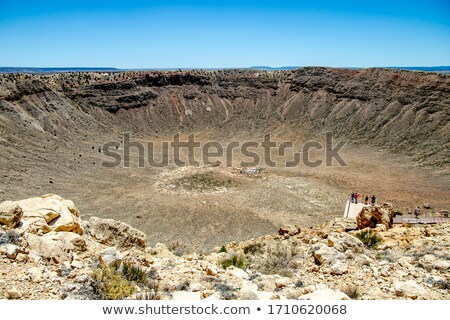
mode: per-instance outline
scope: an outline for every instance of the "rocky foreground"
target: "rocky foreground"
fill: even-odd
[[[367,209],[359,218],[358,225],[367,227],[359,231],[356,222],[338,219],[317,227],[302,229],[296,226],[281,228],[277,234],[237,243],[229,243],[211,253],[186,253],[182,244],[167,246],[163,244],[147,247],[145,234],[119,221],[93,217],[83,222],[73,202],[54,195],[45,196],[17,201],[7,201],[0,204],[0,297],[9,299],[273,299],[450,299],[450,228],[449,224],[392,226],[383,218],[385,208],[374,207],[369,210],[379,223],[371,225],[364,216],[370,215]]]

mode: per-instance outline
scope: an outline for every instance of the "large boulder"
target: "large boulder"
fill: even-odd
[[[25,238],[28,244],[28,249],[33,253],[49,261],[56,263],[62,263],[66,261],[71,261],[74,252],[78,252],[85,251],[87,248],[85,240],[78,234],[70,232],[51,232],[41,236],[31,233],[26,233]]]
[[[384,225],[388,230],[392,226],[393,218],[393,211],[391,205],[384,205],[382,206],[365,206],[357,216],[356,219],[358,229],[363,229],[368,227],[375,228],[379,224]]]
[[[80,214],[72,201],[64,199],[57,195],[50,194],[39,197],[25,199],[15,202],[23,209],[23,222],[25,231],[35,233],[41,230],[45,233],[51,231],[62,232],[73,232],[82,235],[83,233],[80,222]]]
[[[89,221],[85,223],[85,227],[88,233],[97,241],[103,244],[116,247],[122,249],[129,249],[134,248],[145,249],[146,245],[146,235],[142,232],[125,223],[110,219],[103,219],[96,217],[91,217]]]
[[[6,225],[6,226],[10,228],[14,228],[20,224],[20,221],[23,215],[23,211],[21,207],[14,202],[10,201],[5,201],[0,204],[0,224]]]

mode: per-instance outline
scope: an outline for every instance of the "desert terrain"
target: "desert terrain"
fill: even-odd
[[[94,216],[120,220],[145,232],[149,245],[181,243],[198,251],[269,234],[286,224],[296,224],[302,227],[317,225],[341,216],[350,193],[375,194],[380,202],[391,202],[395,208],[405,211],[427,203],[432,209],[423,209],[426,214],[450,209],[449,161],[450,77],[444,74],[380,69],[351,70],[313,67],[286,71],[229,70],[204,71],[63,73],[59,74],[0,74],[0,201],[20,199],[52,193],[74,201],[84,220]],[[324,142],[324,132],[333,132],[334,142],[347,141],[340,153],[347,165],[342,167],[335,160],[332,166],[309,167],[303,164],[288,169],[274,148],[272,157],[278,160],[275,168],[260,163],[262,172],[243,175],[240,162],[246,158],[237,153],[231,164],[175,166],[172,162],[166,167],[138,166],[138,149],[132,149],[130,167],[106,167],[101,164],[112,159],[103,152],[104,143],[119,142],[116,152],[123,152],[123,132],[130,133],[132,141],[155,142],[157,156],[164,153],[160,146],[163,141],[172,142],[174,134],[180,133],[182,142],[193,132],[201,145],[213,140],[225,145],[231,142],[262,141],[265,134],[270,133],[273,141],[301,145],[308,141]],[[311,157],[324,158],[319,149]],[[262,157],[262,148],[256,151]]]

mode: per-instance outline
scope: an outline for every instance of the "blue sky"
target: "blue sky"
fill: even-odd
[[[315,65],[340,67],[357,66],[361,67],[382,66],[427,66],[450,65],[450,1],[392,1],[287,1],[283,0],[273,1],[176,1],[93,1],[22,1],[0,0],[0,66],[55,67],[85,66],[92,67],[145,68],[184,67],[188,68],[270,66],[304,66]]]

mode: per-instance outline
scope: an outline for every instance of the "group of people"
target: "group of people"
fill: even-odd
[[[371,205],[374,206],[376,203],[376,196],[374,195],[366,195],[362,197],[364,200],[364,204],[367,205],[369,204],[369,200],[371,201]],[[358,200],[360,196],[357,192],[351,194],[351,203],[355,203],[358,204]]]

